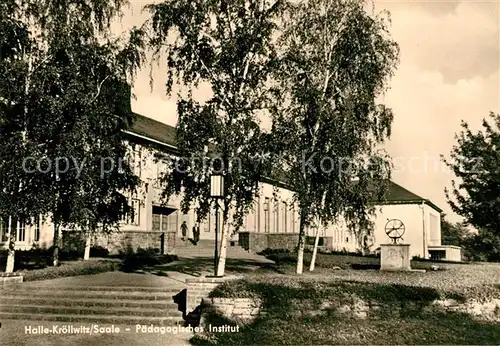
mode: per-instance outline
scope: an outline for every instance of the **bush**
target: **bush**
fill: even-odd
[[[279,248],[277,249],[267,248],[258,253],[259,255],[266,256],[274,254],[289,253],[290,253],[290,251],[289,249]]]
[[[178,259],[176,255],[159,255],[159,249],[151,248],[143,249],[139,248],[135,251],[131,249],[127,249],[127,252],[123,255],[123,259],[121,265],[121,270],[125,272],[131,272],[142,268],[147,267],[169,263],[177,260]]]
[[[108,261],[80,261],[55,267],[48,267],[43,269],[23,271],[24,281],[34,281],[43,280],[66,277],[84,275],[89,275],[118,270],[119,268],[119,262],[106,260]]]
[[[97,247],[91,247],[90,252],[90,257],[97,257],[104,258],[109,256],[109,250],[105,248],[100,246],[95,246]]]

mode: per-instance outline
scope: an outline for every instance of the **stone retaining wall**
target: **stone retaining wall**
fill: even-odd
[[[238,245],[248,251],[256,253],[268,248],[273,249],[287,249],[294,252],[298,242],[298,234],[294,233],[266,233],[244,232],[238,232]],[[326,249],[332,249],[333,243],[333,237],[321,237],[325,239],[322,247]]]
[[[460,303],[452,299],[440,300],[436,300],[432,302],[416,301],[403,301],[390,303],[374,301],[367,301],[359,299],[354,299],[350,302],[328,301],[323,302],[320,306],[307,306],[303,300],[300,304],[289,304],[293,306],[301,307],[300,310],[286,311],[288,315],[303,317],[314,317],[336,313],[341,314],[347,317],[364,319],[366,318],[401,317],[409,314],[437,310],[452,312],[460,312],[469,314],[476,319],[489,321],[500,322],[500,299],[495,299],[488,302],[479,302],[471,300],[464,303]],[[267,312],[262,309],[262,301],[250,298],[212,298],[203,300],[203,305],[207,307],[203,309],[203,313],[216,312],[227,318],[232,319],[243,324],[254,321],[260,315]]]
[[[176,241],[175,232],[147,231],[121,231],[106,235],[101,235],[97,236],[92,245],[101,246],[107,248],[111,254],[116,254],[122,251],[124,251],[130,248],[136,250],[139,248],[153,248],[161,250],[165,253],[170,253],[174,250]]]
[[[228,280],[235,279],[234,277],[202,277],[200,278],[186,279],[186,315],[191,313],[197,308],[201,305],[204,298],[208,298],[209,293],[215,289],[219,285]]]
[[[15,273],[0,273],[0,288],[6,286],[22,283],[23,281],[23,277],[21,274]]]
[[[204,314],[210,312],[215,312],[221,315],[236,321],[241,321],[246,323],[254,321],[261,313],[261,307],[262,303],[258,300],[249,298],[203,298],[202,304],[201,304]]]

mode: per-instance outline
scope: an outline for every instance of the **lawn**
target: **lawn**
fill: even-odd
[[[335,313],[307,314],[303,311],[318,311],[324,301],[347,301],[353,297],[390,304],[400,304],[404,302],[418,302],[426,306],[436,299],[451,298],[461,301],[473,298],[480,300],[500,299],[500,266],[496,264],[438,264],[441,270],[424,272],[381,272],[377,270],[353,270],[351,264],[374,264],[377,259],[352,256],[328,255],[319,254],[317,269],[313,272],[306,272],[301,276],[294,275],[294,261],[277,261],[277,266],[264,268],[248,275],[243,280],[233,281],[220,286],[211,295],[215,297],[256,297],[261,299],[266,313],[253,323],[240,328],[240,333],[207,333],[195,336],[191,341],[195,344],[243,345],[274,344],[292,345],[337,344],[500,344],[500,325],[489,322],[477,321],[467,314],[441,312],[434,310],[422,310],[417,313],[400,316],[382,315],[378,318],[356,319]],[[214,325],[232,323],[217,315],[206,316],[205,323]],[[413,266],[420,265],[428,268],[433,264],[428,262],[413,262]]]

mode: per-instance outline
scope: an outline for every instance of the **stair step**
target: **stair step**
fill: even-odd
[[[180,292],[163,293],[165,292],[134,292],[112,291],[79,291],[59,290],[40,289],[36,291],[27,290],[15,291],[5,290],[0,293],[3,296],[7,294],[7,291],[14,292],[15,296],[20,297],[24,297],[26,296],[31,297],[35,296],[47,298],[69,298],[73,299],[100,298],[106,299],[129,300],[171,300],[173,296]]]
[[[0,304],[0,312],[16,313],[39,314],[83,315],[130,316],[145,317],[161,317],[176,316],[181,313],[175,309],[156,309],[134,308],[110,308],[88,307],[81,307],[73,306],[73,307],[38,305],[12,305]]]
[[[0,320],[7,319],[19,320],[40,321],[76,322],[87,323],[115,324],[120,325],[133,325],[138,324],[143,325],[172,326],[183,324],[183,320],[181,316],[177,317],[149,317],[127,316],[99,315],[81,315],[59,314],[38,314],[26,313],[4,312],[0,312]]]
[[[70,286],[44,287],[43,285],[13,285],[4,288],[0,288],[0,292],[7,291],[17,291],[21,290],[26,291],[38,291],[42,290],[61,291],[86,291],[84,292],[94,291],[102,293],[103,292],[141,292],[164,293],[176,293],[180,291],[180,288],[151,287],[119,286],[84,286],[80,287]]]
[[[70,306],[93,307],[114,307],[137,308],[177,309],[178,305],[171,300],[156,300],[152,301],[142,300],[137,301],[131,300],[107,299],[77,299],[57,298],[31,296],[3,295],[0,300],[0,304],[9,305],[35,305],[42,306],[46,305],[53,306]]]

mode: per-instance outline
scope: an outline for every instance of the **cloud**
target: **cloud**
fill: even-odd
[[[451,180],[455,178],[448,169],[440,163],[439,154],[448,155],[455,142],[454,135],[461,130],[460,121],[464,120],[470,124],[472,129],[479,129],[482,118],[487,117],[489,111],[499,112],[500,81],[499,76],[499,46],[498,18],[494,18],[475,3],[456,3],[448,6],[446,11],[436,11],[435,3],[379,2],[391,10],[393,22],[392,35],[401,47],[401,63],[391,83],[391,88],[382,101],[394,110],[395,118],[392,131],[393,136],[385,148],[399,162],[399,169],[393,173],[394,180],[423,197],[429,198],[444,210],[453,221],[460,219],[450,211],[443,190],[451,185]]]
[[[479,76],[489,76],[499,68],[500,51],[499,42],[499,17],[492,16],[490,12],[484,10],[486,6],[491,6],[492,2],[484,4],[473,2],[454,2],[454,10],[439,16],[429,15],[429,10],[437,6],[448,6],[449,2],[400,2],[396,3],[381,1],[378,5],[391,10],[393,22],[392,30],[394,37],[401,47],[401,59],[406,63],[411,63],[426,71],[440,72],[443,76],[444,82],[449,83],[455,83],[461,79]]]
[[[500,112],[499,47],[499,19],[497,2],[457,1],[384,1],[376,0],[377,10],[385,8],[391,11],[393,37],[401,46],[401,63],[391,83],[391,89],[381,101],[393,108],[395,115],[391,140],[385,146],[389,153],[403,163],[403,169],[394,172],[393,178],[398,183],[424,197],[429,198],[446,212],[451,220],[460,220],[451,211],[446,201],[443,190],[454,178],[439,162],[439,154],[448,154],[455,143],[454,134],[460,131],[460,120],[468,121],[473,129],[478,129],[482,118],[486,117],[490,111]],[[164,64],[154,68],[154,91],[149,90],[149,65],[141,71],[134,86],[134,91],[138,99],[132,103],[134,111],[174,126],[177,122],[175,90],[172,98],[165,96],[164,79],[166,71]],[[124,18],[124,27],[140,24],[145,16],[137,16],[144,2],[132,1],[134,16]],[[196,92],[200,101],[210,96],[210,90],[205,86]]]

